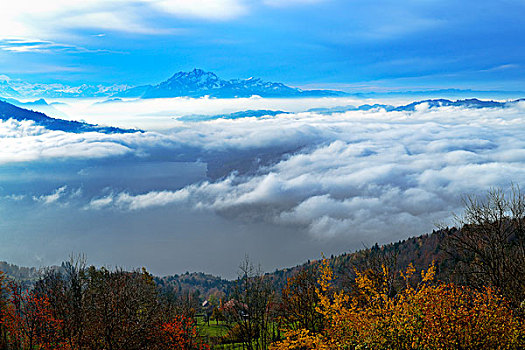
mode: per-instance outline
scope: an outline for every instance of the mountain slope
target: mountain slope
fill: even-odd
[[[75,121],[51,118],[43,113],[21,108],[0,100],[0,120],[4,120],[13,119],[19,121],[29,120],[34,122],[38,125],[42,126],[49,130],[57,130],[75,133],[89,132],[112,133],[124,133],[135,132],[138,130],[129,130],[112,127],[101,126]]]
[[[3,100],[4,101],[21,108],[40,112],[45,114],[49,116],[50,115],[61,118],[67,117],[67,115],[56,109],[52,104],[48,104],[45,99],[40,99],[33,101],[26,102],[22,102],[12,98],[8,98]]]

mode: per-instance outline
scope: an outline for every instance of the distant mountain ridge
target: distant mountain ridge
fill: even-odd
[[[49,104],[45,99],[41,98],[34,101],[22,102],[17,100],[13,98],[9,98],[1,99],[2,100],[13,105],[24,109],[36,111],[41,112],[49,116],[57,117],[62,118],[67,118],[66,114],[56,109],[53,104]]]
[[[331,90],[303,90],[291,87],[281,83],[267,82],[257,78],[223,80],[214,73],[197,68],[189,72],[178,72],[167,80],[155,85],[132,86],[124,84],[105,85],[101,84],[83,84],[76,86],[71,86],[59,83],[44,84],[23,82],[19,80],[0,80],[0,96],[7,98],[85,98],[106,97],[139,98],[202,97],[206,96],[222,98],[250,97],[255,95],[263,97],[283,98],[304,97],[337,97],[348,96],[346,92]]]
[[[83,83],[79,85],[69,85],[65,83],[32,83],[0,75],[0,97],[6,98],[29,99],[52,98],[98,98],[102,97],[139,98],[184,97],[200,97],[207,96],[219,98],[249,97],[256,95],[263,97],[284,98],[317,97],[342,97],[349,96],[359,98],[377,98],[399,96],[412,96],[416,98],[432,97],[455,98],[480,97],[493,98],[518,98],[523,96],[525,91],[476,90],[451,88],[447,89],[421,90],[404,90],[383,92],[377,91],[358,91],[346,92],[334,90],[306,90],[290,87],[282,83],[267,82],[257,78],[223,80],[214,73],[197,68],[189,72],[178,72],[167,80],[158,84],[152,84],[137,86],[122,84]]]
[[[98,84],[94,85],[90,84],[83,84],[76,86],[72,86],[59,83],[52,83],[48,84],[38,83],[31,83],[18,80],[2,80],[0,83],[0,96],[4,98],[83,98],[106,97],[110,96],[118,92],[129,89],[130,85],[120,84],[108,85]]]
[[[490,100],[487,101],[474,98],[470,99],[454,100],[442,99],[432,99],[417,101],[405,105],[397,106],[382,104],[366,104],[358,106],[351,105],[323,108],[312,108],[307,111],[322,114],[342,113],[350,111],[366,111],[374,109],[383,109],[388,112],[395,111],[406,111],[411,112],[415,111],[419,108],[430,108],[428,109],[443,107],[459,107],[476,109],[483,108],[503,108],[508,107],[520,102],[524,102],[525,99],[520,99],[504,102]]]
[[[454,278],[453,274],[455,263],[446,252],[444,247],[448,238],[458,230],[452,227],[409,238],[395,242],[382,245],[375,244],[371,247],[327,257],[328,261],[334,272],[334,280],[336,284],[355,278],[355,269],[361,271],[370,267],[370,262],[382,256],[397,256],[396,267],[401,271],[405,271],[411,264],[419,271],[426,269],[433,263],[436,268],[436,279],[445,282],[449,282]],[[165,291],[171,291],[176,294],[182,291],[191,292],[197,291],[201,295],[205,297],[218,291],[228,295],[236,280],[228,280],[208,274],[194,272],[190,273],[155,278],[156,283]],[[300,270],[311,268],[318,269],[321,260],[308,260],[307,262],[291,267],[276,269],[272,272],[264,273],[276,290],[280,290],[286,286],[288,278],[295,276]]]
[[[256,117],[275,116],[281,114],[289,114],[291,113],[279,110],[245,110],[231,113],[214,115],[186,115],[178,118],[178,120],[183,121],[197,122],[202,121],[212,120],[219,119],[238,119],[251,117],[252,118]]]
[[[328,115],[336,113],[343,113],[351,111],[365,111],[382,109],[388,112],[397,111],[413,112],[421,108],[426,108],[430,109],[444,107],[460,107],[473,109],[486,108],[506,108],[520,102],[525,102],[525,98],[511,101],[503,102],[489,100],[487,101],[476,99],[453,100],[439,99],[416,101],[409,104],[397,106],[382,104],[366,104],[358,106],[350,105],[331,107],[310,108],[306,112]],[[195,122],[219,119],[233,119],[248,118],[271,117],[283,114],[289,114],[294,112],[279,110],[244,110],[230,113],[213,115],[187,115],[177,118],[181,121]]]
[[[136,87],[114,94],[113,97],[158,98],[181,97],[192,97],[196,98],[206,96],[218,98],[238,98],[255,96],[259,96],[268,98],[299,97],[338,97],[347,96],[348,94],[341,91],[327,90],[303,90],[287,86],[281,83],[269,82],[264,81],[258,78],[239,79],[223,80],[214,73],[195,68],[192,72],[179,72],[175,74],[167,80],[156,85],[148,85]]]
[[[18,107],[10,103],[0,100],[0,120],[6,120],[13,119],[19,121],[29,120],[35,122],[35,124],[42,126],[49,130],[57,130],[74,133],[91,132],[97,132],[109,134],[116,133],[125,133],[136,132],[139,130],[131,130],[108,126],[100,126],[77,121],[73,121],[48,117],[46,114]]]

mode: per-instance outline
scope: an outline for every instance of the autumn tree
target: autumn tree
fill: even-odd
[[[296,330],[303,329],[315,334],[322,330],[323,326],[323,320],[322,316],[316,309],[318,306],[319,298],[316,292],[318,276],[317,270],[311,267],[307,267],[298,272],[295,276],[289,278],[286,285],[281,294],[281,299],[279,317],[284,328]]]
[[[244,346],[249,350],[254,350],[267,349],[271,339],[272,303],[274,296],[274,292],[268,279],[262,273],[260,269],[256,269],[247,257],[241,264],[238,278],[233,293],[233,297],[230,304],[229,314],[233,319]]]
[[[152,278],[145,270],[141,271],[128,272],[120,270],[110,271],[104,268],[98,269],[91,267],[87,270],[88,282],[88,287],[85,293],[85,315],[88,320],[88,326],[85,333],[89,348],[112,349],[147,349],[149,329],[156,321],[159,314],[158,310],[159,306],[157,290]]]
[[[333,290],[333,273],[326,260],[321,265],[321,277],[317,291],[320,300],[318,310],[324,317],[325,327],[321,333],[314,334],[304,329],[288,331],[284,340],[271,346],[273,350],[295,349],[299,350],[318,349],[352,349],[357,348],[382,349],[521,349],[524,345],[525,330],[506,300],[490,287],[480,290],[472,289],[451,284],[434,283],[435,268],[432,264],[428,270],[421,273],[420,282],[414,284],[416,270],[410,266],[401,276],[406,285],[393,296],[389,291],[389,272],[385,265],[382,279],[370,278],[370,273],[356,271],[356,294],[351,296],[343,290]]]
[[[205,349],[205,345],[200,341],[194,320],[181,314],[179,305],[162,297],[151,275],[144,269],[130,272],[119,269],[111,270],[104,268],[97,269],[93,266],[86,268],[82,260],[72,260],[58,269],[48,270],[30,293],[44,303],[51,317],[61,324],[57,329],[59,337],[68,349],[102,349],[106,350],[131,349],[147,349],[160,350],[173,348],[190,350]],[[14,310],[23,310],[20,305],[30,305],[13,299],[10,303]],[[20,322],[11,322],[13,332],[25,329],[15,326]],[[30,320],[26,315],[19,320]]]
[[[70,348],[84,348],[86,344],[84,333],[87,326],[87,322],[85,310],[85,296],[88,283],[86,272],[86,259],[82,256],[75,257],[71,256],[69,261],[63,263],[60,269],[48,269],[36,283],[34,289],[35,294],[48,299],[55,317],[63,321],[62,336],[67,342]]]
[[[7,279],[4,272],[0,271],[0,320],[2,320],[7,312],[8,298],[8,286]],[[0,349],[5,349],[7,345],[7,333],[4,325],[0,321]]]
[[[178,316],[175,316],[164,322],[156,326],[151,333],[151,343],[155,345],[151,348],[160,350],[169,349],[192,350],[205,350],[209,349],[209,346],[201,341],[198,335],[196,323],[194,319],[182,315]]]
[[[40,296],[31,291],[25,291],[17,284],[13,282],[10,286],[9,295],[10,293],[9,301],[1,320],[2,325],[5,327],[8,348],[17,349],[64,349],[67,347],[61,336],[61,331],[63,324],[62,320],[56,318],[53,314],[49,299],[43,296]]]

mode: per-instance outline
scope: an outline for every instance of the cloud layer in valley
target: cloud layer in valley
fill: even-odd
[[[300,262],[315,254],[360,248],[363,244],[384,243],[431,231],[437,222],[450,223],[451,213],[460,211],[463,194],[481,194],[492,186],[507,187],[512,183],[525,183],[525,142],[523,138],[525,105],[521,102],[505,108],[468,109],[460,107],[429,108],[424,103],[413,112],[387,112],[381,109],[329,114],[302,112],[265,117],[183,123],[169,131],[114,135],[91,133],[78,135],[46,130],[28,123],[4,122],[0,124],[3,148],[0,171],[10,180],[2,189],[2,207],[39,208],[51,216],[68,214],[89,220],[96,219],[112,228],[104,230],[105,239],[122,243],[132,237],[136,245],[147,244],[152,235],[156,235],[158,248],[176,235],[178,244],[170,243],[174,253],[184,257],[188,247],[221,239],[215,250],[206,253],[203,263],[223,259],[233,252],[253,252],[269,268]],[[70,176],[43,181],[45,185],[17,186],[26,173],[17,178],[9,177],[11,167],[39,170],[44,175],[56,166],[69,170]],[[153,216],[147,234],[129,230],[128,218],[147,220]],[[64,233],[59,221],[55,228],[71,244],[88,230],[79,226],[77,233]],[[167,270],[155,265],[155,253],[143,255],[144,262],[162,272]],[[293,251],[286,257],[271,251],[278,244]],[[185,262],[190,269],[198,269],[199,263]],[[209,176],[216,167],[221,170],[220,176]],[[212,272],[227,274],[225,265]],[[253,247],[262,240],[267,244],[258,250]],[[36,216],[27,220],[34,224],[43,218]],[[8,220],[2,225],[10,227],[17,224]],[[126,257],[125,249],[116,256]],[[231,271],[236,263],[228,261]]]
[[[228,121],[222,120],[203,124],[190,131],[175,133],[170,137],[184,138],[185,143],[212,150],[255,148],[271,144],[284,150],[299,146],[304,148],[286,155],[277,164],[261,167],[256,175],[232,175],[223,180],[192,185],[175,192],[158,191],[136,195],[125,193],[104,197],[105,205],[127,210],[135,210],[151,206],[189,204],[196,208],[208,208],[231,218],[253,220],[269,220],[275,223],[304,226],[308,232],[322,239],[336,235],[368,234],[387,240],[391,235],[414,234],[423,227],[428,230],[434,222],[448,218],[451,211],[456,209],[462,194],[482,191],[492,186],[507,186],[512,181],[519,183],[524,180],[525,142],[520,139],[519,132],[523,126],[521,105],[510,109],[468,110],[458,108],[444,108],[428,111],[424,106],[415,113],[374,111],[370,112],[348,112],[343,114],[323,116],[310,113],[302,113],[274,118]],[[94,202],[100,204],[101,197]]]

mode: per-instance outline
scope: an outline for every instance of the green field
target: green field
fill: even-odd
[[[226,322],[219,321],[217,325],[216,321],[210,321],[209,326],[205,321],[204,316],[196,316],[197,325],[200,336],[204,339],[206,343],[210,345],[211,349],[244,349],[242,343],[237,343],[221,344],[220,338],[228,333],[229,328]]]
[[[225,322],[219,320],[218,324],[214,321],[210,321],[209,327],[206,323],[204,317],[199,316],[197,319],[197,324],[199,333],[206,341],[210,345],[211,349],[229,349],[233,350],[238,349],[243,349],[242,344],[238,343],[232,344],[219,344],[220,341],[219,338],[225,335],[228,331],[228,327]]]

